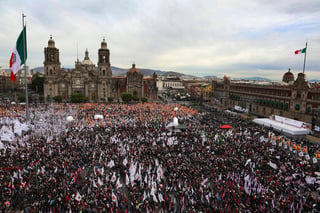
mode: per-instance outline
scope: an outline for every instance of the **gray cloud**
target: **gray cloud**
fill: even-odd
[[[85,49],[88,48],[91,60],[95,63],[97,59],[97,53],[102,37],[106,37],[111,53],[111,61],[112,65],[123,67],[129,67],[134,60],[138,67],[145,67],[166,70],[174,70],[191,74],[202,73],[217,75],[221,77],[225,74],[234,75],[247,75],[260,73],[264,75],[274,77],[274,73],[283,71],[290,67],[299,71],[301,64],[301,57],[293,54],[294,49],[302,48],[308,40],[308,53],[307,66],[311,73],[316,73],[320,71],[317,57],[320,53],[319,26],[319,13],[320,1],[312,0],[307,2],[295,0],[260,1],[246,0],[241,1],[231,0],[224,1],[198,0],[153,0],[131,1],[127,0],[111,1],[98,0],[90,1],[71,1],[53,0],[45,1],[29,0],[27,5],[20,1],[14,0],[0,4],[0,23],[2,27],[0,34],[0,66],[7,68],[8,64],[8,59],[21,28],[21,12],[27,13],[28,35],[28,64],[32,67],[41,66],[43,62],[43,49],[47,44],[50,34],[52,34],[61,53],[61,61],[63,66],[73,66],[77,56],[77,45],[79,50],[79,58],[83,59]],[[14,9],[16,5],[21,5],[21,9]],[[281,80],[282,72],[277,78]]]

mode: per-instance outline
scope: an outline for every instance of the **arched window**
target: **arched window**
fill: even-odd
[[[105,76],[105,70],[103,70],[103,76]]]
[[[50,69],[50,75],[52,75],[52,69]]]

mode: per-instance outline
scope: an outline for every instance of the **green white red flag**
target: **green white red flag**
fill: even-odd
[[[11,75],[11,80],[15,82],[16,80],[16,75],[19,70],[20,70],[21,66],[21,65],[25,64],[25,60],[27,59],[27,52],[26,33],[26,26],[24,26],[24,27],[18,38],[16,42],[16,44],[11,55],[10,61]]]
[[[306,48],[304,48],[302,49],[297,50],[296,49],[295,54],[305,53],[306,52]]]

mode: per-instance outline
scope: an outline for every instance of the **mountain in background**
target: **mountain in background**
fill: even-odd
[[[39,72],[40,73],[44,73],[44,67],[43,66],[41,67],[37,67],[30,69],[31,73],[35,73]]]
[[[249,77],[245,78],[234,78],[237,80],[243,80],[258,81],[272,81],[270,79],[261,77]]]
[[[320,80],[319,80],[311,79],[313,80],[309,80],[307,81],[313,83],[320,82]]]
[[[203,78],[210,80],[215,80],[219,78],[216,76],[204,76]]]
[[[150,76],[154,74],[152,73],[156,73],[158,75],[165,75],[166,72],[165,71],[149,69],[137,68],[141,74],[143,74],[145,76]],[[111,66],[111,68],[113,76],[125,76],[126,74],[129,70],[130,69],[118,68],[120,67]]]
[[[145,76],[152,76],[154,72],[155,73],[158,75],[163,76],[175,75],[176,76],[191,76],[189,75],[184,75],[186,74],[170,71],[165,71],[150,69],[138,68],[139,72]],[[125,76],[129,69],[119,68],[120,67],[111,66],[111,68],[113,76]],[[29,70],[33,73],[39,72],[40,73],[44,73],[44,68],[43,66],[41,67],[36,67]],[[71,70],[73,68],[63,67],[64,69],[69,70],[69,69]]]

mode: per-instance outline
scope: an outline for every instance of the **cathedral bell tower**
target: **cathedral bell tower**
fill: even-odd
[[[98,90],[99,90],[98,94],[98,98],[102,101],[104,100],[107,101],[108,97],[110,97],[111,82],[112,78],[112,73],[110,65],[110,52],[108,48],[107,49],[107,44],[104,37],[103,37],[103,41],[101,43],[101,47],[98,51],[98,71],[99,81]]]
[[[45,55],[44,64],[44,72],[45,78],[49,78],[48,79],[52,78],[56,78],[60,73],[60,66],[61,64],[59,60],[59,49],[55,47],[55,43],[51,36],[50,35],[50,39],[48,42],[48,48],[47,46],[44,50],[44,57]]]
[[[44,93],[45,101],[47,101],[47,98],[51,98],[56,96],[59,95],[58,86],[59,82],[59,78],[61,70],[60,70],[59,51],[60,50],[55,47],[55,43],[51,36],[50,35],[50,39],[48,42],[48,47],[44,47]]]

